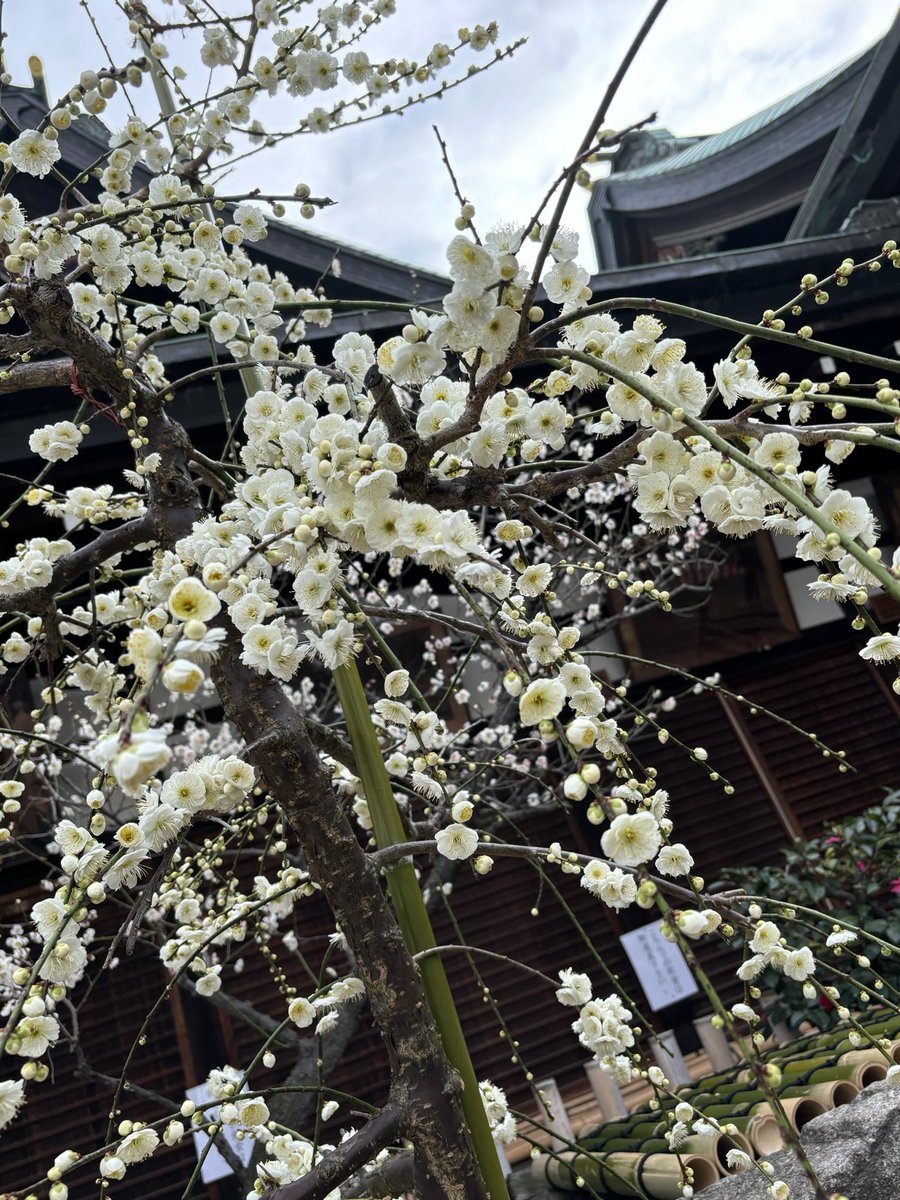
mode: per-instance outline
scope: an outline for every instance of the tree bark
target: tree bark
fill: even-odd
[[[319,884],[341,930],[350,944],[376,1020],[388,1050],[393,1094],[402,1112],[401,1132],[414,1142],[417,1159],[431,1174],[428,1195],[453,1200],[482,1200],[485,1194],[456,1098],[458,1081],[449,1068],[415,968],[371,862],[360,845],[331,786],[300,715],[280,685],[240,662],[240,638],[232,627],[212,671],[228,718],[252,748],[249,756],[305,851],[312,879]]]
[[[390,1102],[360,1130],[340,1146],[325,1160],[321,1161],[302,1179],[274,1190],[269,1200],[324,1200],[328,1193],[387,1145],[398,1135],[402,1118],[401,1110]]]

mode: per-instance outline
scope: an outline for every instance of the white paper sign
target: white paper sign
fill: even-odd
[[[661,922],[657,921],[622,935],[620,941],[634,969],[652,1011],[657,1011],[686,998],[697,994],[699,990],[687,962],[678,945],[665,939],[660,931]]]
[[[214,1144],[206,1154],[201,1169],[201,1178],[203,1183],[211,1183],[233,1174],[232,1169]],[[255,1144],[254,1139],[248,1137],[240,1140],[236,1138],[236,1127],[222,1126],[222,1133],[232,1150],[245,1167],[249,1164]],[[187,1090],[186,1095],[199,1106],[204,1105],[213,1098],[208,1085],[204,1083]],[[198,1159],[203,1152],[210,1140],[207,1134],[194,1128],[192,1134]],[[217,1120],[219,1114],[220,1106],[203,1109],[207,1119],[211,1121]]]

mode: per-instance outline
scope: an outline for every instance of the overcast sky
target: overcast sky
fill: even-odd
[[[296,139],[238,169],[231,182],[289,192],[300,179],[340,202],[313,220],[313,231],[425,267],[441,270],[457,210],[431,125],[439,124],[463,190],[474,203],[482,230],[497,220],[524,220],[577,145],[612,72],[651,5],[645,0],[397,0],[398,14],[363,43],[373,60],[390,55],[423,58],[436,40],[452,41],[457,27],[499,20],[502,44],[523,36],[529,40],[511,60],[500,63],[437,102],[357,128]],[[680,135],[714,133],[731,125],[856,55],[882,34],[896,13],[890,0],[670,0],[616,97],[609,123],[621,127],[658,111],[658,122]],[[16,83],[28,82],[27,57],[34,52],[43,56],[51,95],[60,95],[86,66],[101,67],[107,62],[78,0],[9,0],[3,7],[7,67]],[[116,58],[128,47],[112,0],[92,0],[91,7]],[[567,220],[589,241],[585,216],[587,193],[577,189]],[[279,108],[278,119],[289,120],[289,109]],[[593,265],[593,248],[584,257]]]

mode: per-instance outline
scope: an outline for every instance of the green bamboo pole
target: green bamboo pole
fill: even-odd
[[[442,961],[438,955],[424,955],[418,962],[426,998],[437,1025],[448,1059],[462,1080],[461,1105],[484,1181],[492,1200],[509,1200],[506,1183],[495,1147],[466,1042]],[[369,809],[377,846],[381,848],[405,842],[407,837],[394,797],[373,723],[364,689],[355,663],[352,659],[333,673]],[[388,888],[408,950],[414,956],[437,945],[412,861],[405,859],[387,868]]]

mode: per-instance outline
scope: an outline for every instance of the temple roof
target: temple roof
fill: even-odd
[[[858,205],[891,200],[900,191],[900,15],[882,40],[861,54],[725,130],[703,138],[676,137],[664,128],[629,133],[612,159],[611,175],[595,183],[589,207],[601,272],[642,264],[686,259],[839,232]]]
[[[685,148],[635,167],[612,173],[617,181],[645,178],[685,168],[715,155],[778,122],[793,110],[814,101],[817,93],[826,91],[844,76],[855,76],[872,58],[875,48],[870,48],[861,54],[840,64],[824,75],[723,131],[713,135],[701,137]],[[649,135],[655,134],[656,130],[648,130]]]

